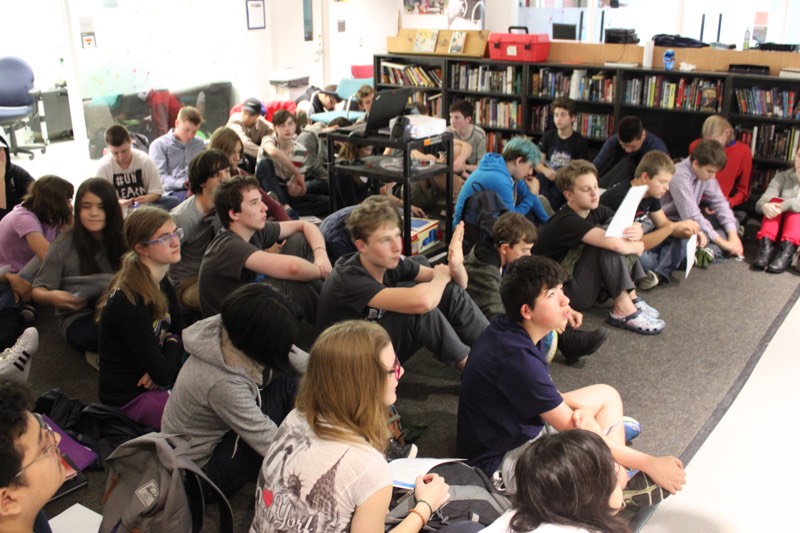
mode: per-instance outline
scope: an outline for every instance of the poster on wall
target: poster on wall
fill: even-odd
[[[265,9],[264,0],[246,0],[248,29],[250,30],[257,29],[265,29],[266,26],[265,21]]]
[[[404,0],[405,14],[411,16],[424,15],[431,20],[423,21],[416,20],[417,24],[423,24],[428,27],[463,30],[482,30],[484,25],[484,0]]]

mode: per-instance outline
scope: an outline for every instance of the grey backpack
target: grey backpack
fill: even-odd
[[[209,479],[200,467],[188,458],[189,444],[178,436],[152,432],[122,444],[107,458],[106,465],[108,476],[103,500],[104,506],[100,533],[149,532],[197,532],[201,530],[205,505],[201,480],[217,493],[220,512],[220,531],[228,533],[233,531],[232,511],[229,503],[223,494]]]

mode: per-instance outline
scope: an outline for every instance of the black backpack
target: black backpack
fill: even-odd
[[[473,246],[482,240],[493,240],[493,227],[498,218],[508,210],[495,190],[488,190],[476,182],[473,186],[474,193],[466,200],[461,218],[464,222],[465,228],[463,249],[465,255],[471,250]]]
[[[431,469],[429,473],[436,473],[443,477],[450,488],[451,499],[433,514],[423,529],[425,531],[433,531],[458,522],[471,521],[487,526],[496,520],[512,506],[510,500],[498,492],[491,481],[483,471],[460,462],[451,462],[439,465]],[[413,491],[401,497],[387,515],[385,521],[386,532],[395,527],[409,514],[409,510],[417,504]]]

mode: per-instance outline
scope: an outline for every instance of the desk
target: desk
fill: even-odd
[[[449,131],[433,137],[411,140],[405,143],[402,139],[396,140],[384,135],[350,136],[348,132],[334,132],[327,135],[329,181],[331,190],[331,210],[335,211],[342,207],[337,199],[335,181],[338,175],[364,176],[386,182],[394,181],[403,185],[403,255],[411,256],[411,183],[442,173],[447,174],[446,196],[449,200],[446,204],[445,242],[449,244],[452,233],[453,205],[453,134]],[[397,158],[381,155],[362,158],[362,164],[357,165],[347,164],[335,160],[334,141],[373,146],[382,152],[385,147],[402,150],[401,164],[398,170],[384,168],[381,164]],[[432,145],[441,145],[447,154],[445,163],[435,163],[424,167],[412,165],[411,150],[426,148]]]

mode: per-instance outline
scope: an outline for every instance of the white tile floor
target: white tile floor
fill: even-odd
[[[669,498],[661,504],[641,531],[645,533],[693,533],[800,532],[800,521],[797,517],[797,493],[792,486],[800,474],[800,456],[797,443],[800,438],[796,400],[797,387],[800,382],[800,335],[800,302],[794,306],[773,338],[748,381],[728,411],[687,467],[687,486],[678,496]]]
[[[795,388],[800,381],[800,302],[790,312],[772,340],[745,386],[729,410],[687,467],[687,485],[679,495],[669,498],[661,504],[641,531],[645,533],[701,533],[800,532],[800,523],[794,511],[798,494],[792,488],[792,483],[800,474],[800,456],[797,452],[800,430]],[[77,185],[92,174],[96,161],[90,160],[86,146],[73,141],[55,143],[49,146],[45,155],[37,154],[32,162],[24,155],[11,159],[37,177],[49,173],[59,175]]]

